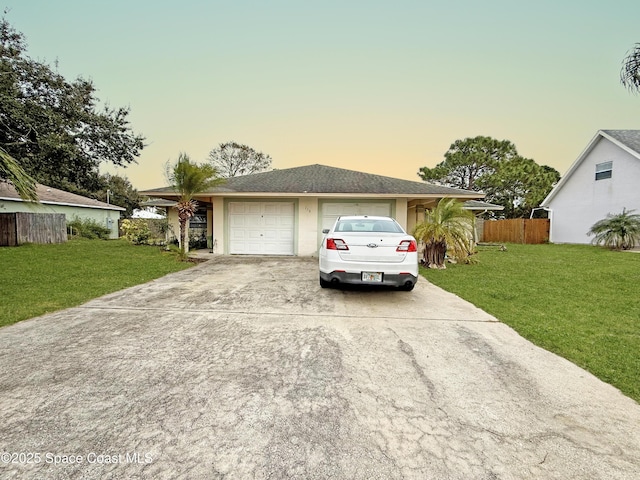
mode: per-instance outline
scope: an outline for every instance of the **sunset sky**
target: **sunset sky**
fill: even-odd
[[[237,141],[269,154],[278,169],[317,163],[413,180],[420,166],[436,166],[454,140],[481,135],[513,141],[520,154],[564,173],[599,129],[640,129],[640,96],[628,93],[618,79],[624,55],[640,40],[640,1],[544,0],[525,2],[511,0],[393,1],[179,1],[5,0],[8,21],[27,38],[29,56],[50,63],[58,62],[58,71],[70,80],[79,76],[94,80],[100,99],[115,107],[130,106],[132,128],[146,137],[147,144],[137,164],[125,169],[104,169],[126,175],[138,190],[164,186],[164,165],[184,151],[197,161],[204,161],[209,151],[222,142]]]

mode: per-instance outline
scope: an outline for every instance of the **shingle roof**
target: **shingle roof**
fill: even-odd
[[[640,130],[603,130],[601,131],[610,136],[634,151],[640,155]]]
[[[216,187],[203,193],[241,192],[246,193],[288,193],[317,194],[335,193],[354,194],[440,195],[484,197],[481,193],[420,182],[401,179],[315,164],[307,166],[296,167],[230,178],[222,186]],[[151,194],[168,193],[172,192],[170,186],[146,191],[141,193]]]
[[[109,204],[93,199],[61,190],[37,183],[36,186],[36,192],[40,203],[47,204],[54,204],[113,210],[123,211],[127,209],[115,205]],[[6,181],[0,181],[0,199],[15,201],[23,201],[12,184]]]

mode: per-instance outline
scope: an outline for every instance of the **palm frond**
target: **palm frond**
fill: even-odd
[[[640,43],[638,43],[627,55],[623,61],[623,64],[620,75],[620,80],[623,86],[633,92],[640,92]]]
[[[5,179],[10,181],[22,199],[37,202],[38,200],[36,189],[36,181],[19,165],[15,159],[0,147],[0,179]]]
[[[214,167],[208,164],[199,165],[192,162],[186,154],[181,153],[176,163],[168,169],[168,178],[171,185],[176,192],[180,194],[180,199],[185,202],[191,199],[194,195],[224,182],[224,179],[218,177],[217,172]]]

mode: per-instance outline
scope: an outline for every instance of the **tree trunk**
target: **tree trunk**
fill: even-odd
[[[190,200],[186,201],[181,201],[175,206],[178,211],[178,215],[180,230],[179,246],[183,255],[186,255],[189,250],[188,235],[188,221],[194,214],[196,210],[197,204],[194,200]]]
[[[181,250],[184,254],[188,253],[189,249],[189,244],[187,238],[187,225],[188,217],[179,216],[180,238],[179,242],[179,246]]]
[[[425,264],[428,268],[442,269],[446,268],[445,264],[446,248],[446,242],[443,240],[438,241],[432,240],[425,244],[424,256]]]

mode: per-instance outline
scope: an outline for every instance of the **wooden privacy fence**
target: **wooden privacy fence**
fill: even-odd
[[[15,246],[26,243],[38,243],[42,244],[53,243],[62,243],[67,241],[66,220],[65,214],[51,213],[36,213],[17,212],[13,213],[0,213],[0,246]]]
[[[550,223],[549,219],[508,219],[506,220],[485,221],[483,227],[482,242],[499,242],[510,243],[533,244],[541,244],[549,241]]]

